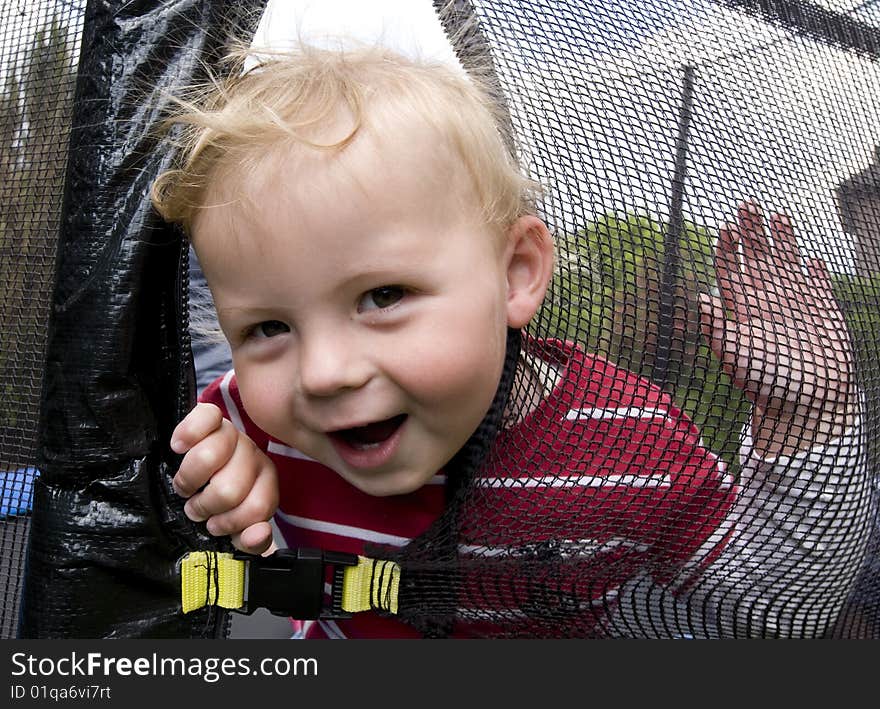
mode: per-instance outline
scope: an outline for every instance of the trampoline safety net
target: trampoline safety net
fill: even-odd
[[[371,549],[401,563],[400,618],[427,636],[446,636],[462,626],[491,637],[880,637],[880,518],[878,514],[880,387],[880,4],[853,0],[612,0],[592,2],[458,0],[434,3],[464,67],[489,72],[508,121],[503,129],[524,172],[544,186],[539,209],[556,242],[555,272],[545,304],[523,333],[511,333],[503,383],[483,427],[450,464],[446,509],[424,534],[401,547]],[[176,157],[155,132],[167,90],[198,80],[205,66],[216,66],[230,29],[253,28],[263,3],[180,2],[6,2],[2,3],[0,126],[0,469],[2,475],[3,637],[224,637],[229,623],[221,610],[181,615],[175,563],[186,550],[230,547],[187,520],[169,484],[178,461],[167,448],[172,427],[193,403],[192,357],[187,334],[186,243],[149,208],[148,185]]]
[[[71,13],[62,2],[42,4],[6,1],[0,5],[0,63],[3,89],[0,98],[0,294],[0,474],[2,505],[0,509],[0,588],[3,592],[0,637],[15,637],[29,520],[36,469],[37,427],[44,367],[46,335],[55,266],[78,45],[81,28],[81,13]]]

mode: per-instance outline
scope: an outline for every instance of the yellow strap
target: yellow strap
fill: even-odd
[[[226,608],[235,609],[242,607],[244,603],[246,560],[234,559],[232,554],[209,551],[201,551],[188,553],[181,561],[182,611],[187,613],[207,605],[215,605]],[[393,562],[359,556],[357,565],[345,567],[342,594],[342,610],[353,613],[375,608],[397,614],[400,577],[400,566]]]
[[[392,613],[397,613],[400,576],[400,568],[398,564],[389,561],[372,559],[360,556],[357,565],[346,567],[344,573],[342,607],[344,611],[353,613],[377,608]]]
[[[185,614],[209,604],[227,608],[240,608],[244,602],[245,561],[234,559],[232,553],[221,553],[210,551],[188,553],[181,561],[182,610]]]

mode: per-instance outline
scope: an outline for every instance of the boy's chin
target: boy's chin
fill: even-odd
[[[353,475],[349,472],[340,475],[352,485],[365,494],[376,497],[386,497],[409,494],[423,487],[433,478],[435,474],[421,471],[398,471],[391,473],[384,472],[368,473],[360,473]]]

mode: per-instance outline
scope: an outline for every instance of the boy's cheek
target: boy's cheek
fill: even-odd
[[[236,375],[239,391],[244,409],[257,426],[271,434],[277,426],[279,418],[287,418],[289,409],[285,404],[282,392],[288,390],[289,384],[276,377],[253,372],[246,368],[241,372],[236,368]]]
[[[488,407],[497,389],[505,359],[505,348],[499,345],[488,346],[489,338],[485,337],[481,340],[461,341],[457,342],[447,341],[443,347],[417,352],[413,358],[413,364],[407,381],[398,380],[413,396],[428,405],[435,402],[438,406],[451,405],[458,409],[465,409],[470,402],[477,408]]]

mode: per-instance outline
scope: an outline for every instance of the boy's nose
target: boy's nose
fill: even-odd
[[[328,397],[345,390],[356,389],[366,384],[370,377],[371,366],[367,358],[363,357],[353,338],[346,338],[341,332],[327,332],[320,335],[312,335],[301,340],[300,347],[299,370],[298,376],[303,394],[314,397]]]

